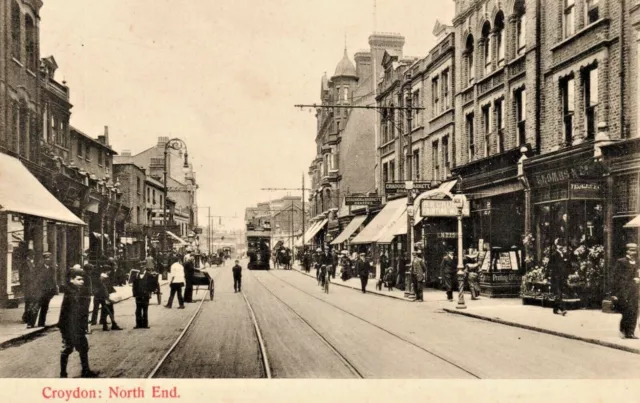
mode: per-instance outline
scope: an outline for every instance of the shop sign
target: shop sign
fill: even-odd
[[[457,233],[455,232],[440,232],[436,234],[436,235],[438,239],[456,239],[457,237]]]
[[[392,195],[402,193],[406,193],[407,189],[406,186],[406,182],[385,182],[385,195]],[[439,186],[440,182],[431,181],[425,182],[417,181],[413,181],[413,189],[421,192],[429,190]]]
[[[420,204],[421,210],[420,212],[422,217],[458,217],[458,209],[452,200],[440,200],[422,199]],[[470,215],[469,210],[469,203],[465,201],[462,211],[464,217],[468,217]]]
[[[479,278],[480,282],[504,283],[520,283],[522,280],[522,275],[515,273],[480,273]]]
[[[596,173],[593,164],[589,163],[583,163],[583,164],[549,171],[545,172],[532,174],[531,178],[531,182],[534,187],[545,186],[551,185],[568,181],[573,179],[577,179],[593,177]]]
[[[381,196],[345,196],[345,205],[350,206],[355,205],[359,205],[372,206],[381,204]]]
[[[569,183],[569,193],[571,199],[602,199],[602,185],[600,182],[578,181],[573,181]]]

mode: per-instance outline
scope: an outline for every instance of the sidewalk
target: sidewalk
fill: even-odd
[[[549,334],[640,354],[640,339],[621,339],[618,331],[621,314],[606,314],[599,310],[590,310],[582,309],[569,311],[567,316],[554,315],[551,308],[544,308],[533,305],[523,305],[521,298],[494,298],[482,297],[478,300],[472,301],[469,293],[465,293],[466,309],[457,309],[457,291],[452,302],[447,301],[444,290],[424,289],[424,303],[434,305],[446,312]],[[367,293],[408,301],[414,301],[404,297],[404,292],[396,289],[389,291],[385,290],[379,291],[375,289],[376,279],[370,279],[367,286]],[[349,279],[345,282],[337,277],[331,284],[350,288],[360,291],[360,280],[356,278]],[[309,274],[302,271],[300,266],[296,264],[293,268],[302,274],[315,278],[315,270],[311,270]],[[640,337],[640,328],[636,334]]]
[[[551,308],[545,308],[529,305],[523,305],[520,299],[492,299],[485,297],[477,301],[471,301],[465,294],[466,309],[456,309],[457,302],[441,304],[443,310],[447,312],[540,332],[600,345],[640,354],[640,339],[621,339],[618,330],[621,314],[606,314],[599,310],[592,310],[582,309],[569,311],[567,316],[554,315]],[[640,335],[638,329],[635,334]]]
[[[24,311],[24,304],[21,303],[18,308],[12,309],[0,309],[0,349],[20,340],[25,340],[38,334],[44,332],[48,329],[56,326],[59,317],[63,296],[63,292],[58,295],[54,296],[50,303],[47,315],[47,322],[44,328],[38,327],[27,329],[25,324],[22,321],[22,315]],[[129,285],[115,287],[116,293],[109,295],[114,303],[119,303],[132,297],[132,287]],[[159,282],[161,286],[167,283],[166,279]],[[94,309],[91,305],[90,310]]]

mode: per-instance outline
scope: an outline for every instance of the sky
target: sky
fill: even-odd
[[[66,82],[70,89],[72,108],[71,124],[95,138],[109,125],[110,144],[116,151],[131,150],[134,154],[155,144],[159,136],[178,137],[185,141],[197,176],[200,224],[206,223],[207,206],[213,216],[223,216],[213,224],[229,229],[242,227],[245,207],[289,194],[298,195],[299,191],[268,192],[260,188],[300,188],[303,174],[308,187],[308,167],[315,154],[316,121],[313,113],[292,106],[319,102],[320,80],[325,71],[331,77],[346,45],[351,61],[355,52],[368,49],[368,37],[373,32],[395,32],[406,36],[404,55],[424,57],[436,42],[432,32],[436,19],[450,25],[455,3],[451,0],[377,0],[374,14],[374,0],[180,0],[65,0],[61,3],[45,0],[41,13],[41,57],[54,56],[59,66],[55,79]]]

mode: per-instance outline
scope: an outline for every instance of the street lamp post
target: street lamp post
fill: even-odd
[[[466,201],[466,197],[462,194],[456,194],[453,198],[453,202],[458,211],[457,219],[458,223],[458,233],[457,237],[458,241],[458,252],[457,275],[459,289],[457,309],[466,309],[464,297],[464,281],[465,277],[463,259],[463,226],[462,228],[463,211]]]
[[[187,169],[189,168],[188,159],[187,146],[185,142],[178,138],[174,138],[167,141],[164,146],[163,182],[164,189],[163,212],[163,220],[162,249],[165,254],[166,252],[166,242],[167,220],[167,205],[168,185],[167,181],[168,169],[167,165],[168,159],[169,149],[181,151],[184,147],[185,152],[184,157],[184,163],[183,167]]]
[[[410,269],[412,257],[413,245],[413,224],[414,220],[413,213],[413,180],[412,137],[412,114],[413,110],[412,105],[412,98],[411,87],[409,87],[408,94],[406,100],[407,110],[406,108],[407,118],[407,133],[408,139],[406,148],[407,152],[407,157],[406,159],[407,165],[406,169],[407,173],[407,180],[405,185],[407,192],[407,246],[409,267],[405,267],[405,297],[409,297],[413,295],[412,285]]]

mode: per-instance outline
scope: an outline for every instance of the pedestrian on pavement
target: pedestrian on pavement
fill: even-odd
[[[115,308],[113,302],[108,295],[115,292],[107,273],[102,273],[100,277],[100,282],[96,285],[97,291],[94,300],[94,304],[100,305],[101,309],[100,316],[100,322],[103,326],[102,331],[109,331],[107,320],[108,316],[111,321],[111,330],[117,331],[123,329],[118,326],[115,320]]]
[[[356,271],[360,277],[361,283],[361,288],[363,293],[366,293],[366,287],[368,282],[371,266],[369,262],[365,260],[365,253],[360,253],[358,261],[356,263]]]
[[[32,283],[35,283],[35,273],[36,275],[34,260],[34,252],[30,249],[24,249],[24,264],[20,272],[20,282],[24,295],[24,311],[22,319],[25,324],[29,324],[30,322],[33,296],[32,295],[35,290]]]
[[[75,350],[79,352],[82,370],[81,375],[84,378],[95,378],[99,374],[90,370],[88,355],[89,345],[85,334],[87,314],[85,303],[82,294],[82,290],[85,286],[84,282],[85,274],[79,267],[70,269],[69,283],[67,284],[61,308],[58,324],[62,338],[63,346],[60,357],[60,378],[67,378],[67,366],[69,355]]]
[[[550,272],[550,277],[552,290],[554,297],[553,313],[559,315],[566,316],[567,313],[563,299],[563,293],[566,289],[567,275],[570,263],[568,259],[567,247],[565,242],[562,238],[557,238],[554,243],[555,246],[549,258],[548,269]]]
[[[423,282],[425,282],[426,271],[426,266],[423,260],[420,255],[421,249],[414,249],[413,255],[413,259],[411,268],[412,282],[416,297],[416,301],[423,302]]]
[[[82,267],[83,275],[83,285],[80,290],[79,295],[82,306],[82,312],[84,313],[85,319],[84,324],[85,332],[89,334],[92,332],[91,326],[89,322],[89,310],[91,303],[93,295],[93,285],[92,278],[94,269],[93,265],[87,263]],[[72,267],[72,270],[80,269],[80,265],[78,263]]]
[[[91,316],[91,326],[96,326],[98,321],[99,316],[99,312],[101,305],[96,297],[100,286],[101,281],[100,279],[102,272],[107,271],[107,267],[103,264],[102,265],[98,264],[98,266],[94,267],[90,274],[93,294],[93,308]]]
[[[396,270],[397,274],[396,287],[400,290],[405,290],[405,279],[407,262],[407,258],[406,253],[402,253],[397,260],[397,266]]]
[[[170,295],[167,303],[166,308],[171,308],[172,306],[174,296],[177,294],[179,305],[178,309],[184,309],[184,303],[182,293],[182,288],[185,282],[184,266],[180,262],[180,257],[175,257],[173,263],[170,268],[169,281],[170,279]]]
[[[619,329],[621,333],[621,337],[627,339],[639,339],[635,334],[635,329],[638,318],[640,278],[640,272],[638,268],[637,255],[637,244],[633,243],[626,244],[626,256],[617,260],[614,269],[614,302],[618,309],[622,314]]]
[[[24,285],[25,305],[25,311],[23,318],[28,328],[33,328],[35,326],[39,309],[40,287],[38,283],[38,271],[36,270],[35,263],[34,253],[31,249],[27,251],[26,272],[26,284]]]
[[[184,302],[189,303],[193,303],[193,277],[195,273],[195,267],[193,255],[189,253],[185,256],[184,261],[185,283],[184,298]]]
[[[443,280],[446,290],[447,299],[449,302],[453,302],[453,287],[455,282],[456,274],[456,264],[454,258],[454,253],[452,249],[448,249],[443,259],[441,264],[441,268],[443,275]]]
[[[43,266],[39,275],[39,283],[40,297],[38,303],[39,308],[38,327],[45,327],[46,323],[46,318],[49,307],[50,300],[57,294],[57,282],[55,276],[55,269],[52,263],[51,257],[51,253],[45,252],[43,255]]]
[[[232,269],[233,276],[234,282],[234,292],[241,292],[241,288],[242,268],[239,264],[239,260],[235,260],[235,264]]]
[[[480,293],[479,276],[478,272],[479,268],[479,264],[477,261],[479,254],[478,250],[469,250],[469,252],[466,256],[467,258],[467,262],[465,265],[465,275],[471,294],[471,300],[478,300]]]
[[[147,272],[146,265],[141,265],[139,273],[134,277],[132,285],[132,293],[136,303],[136,312],[135,310],[136,324],[135,329],[149,329],[148,316],[149,301],[152,293],[155,287],[155,279],[151,274]]]

